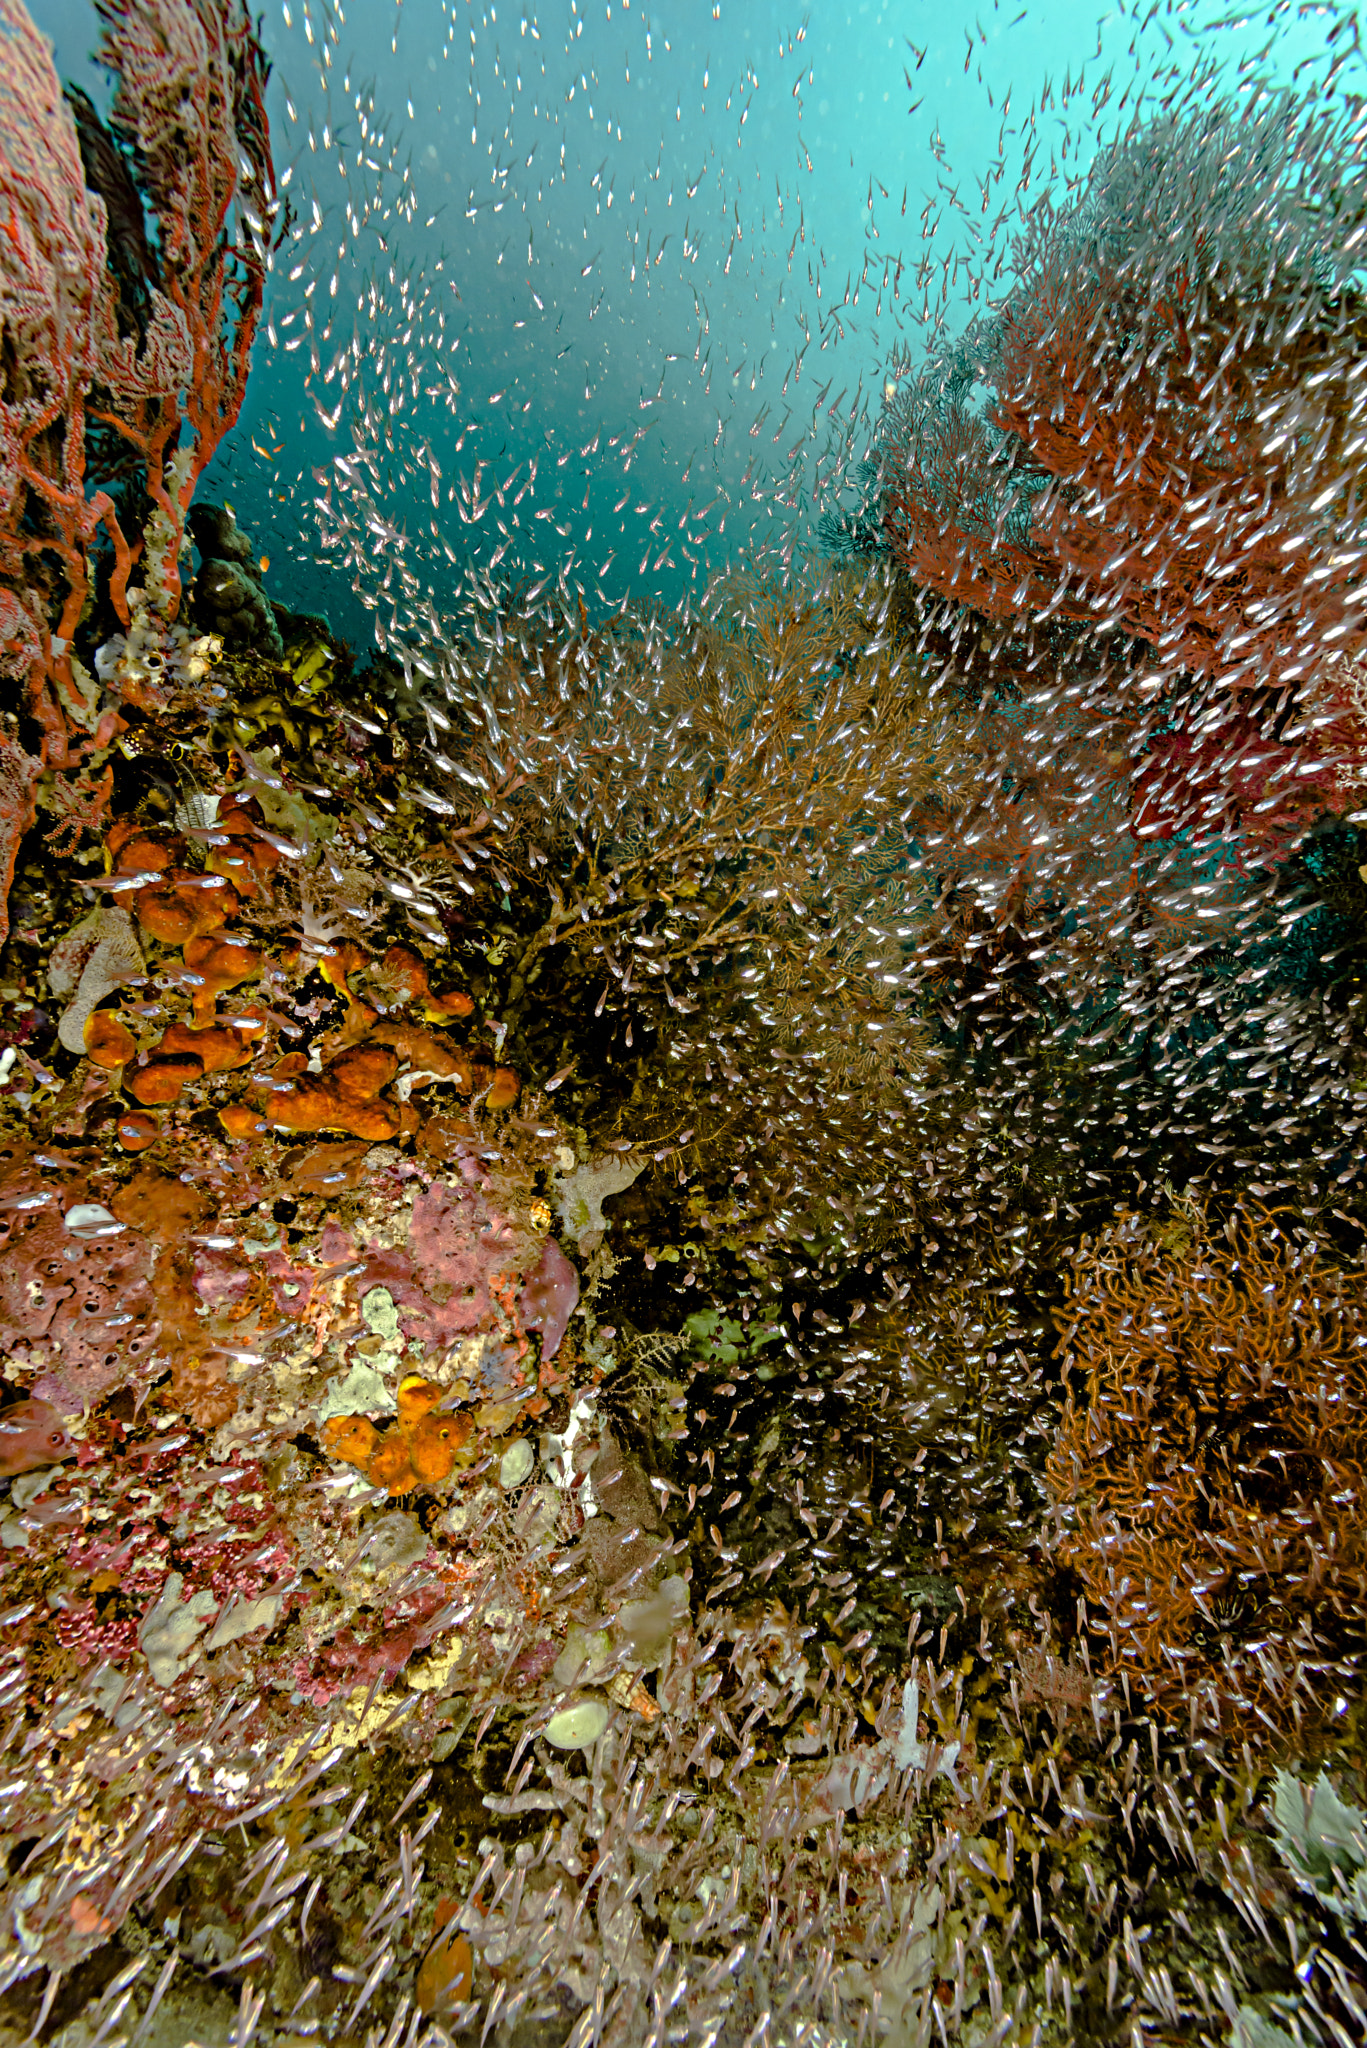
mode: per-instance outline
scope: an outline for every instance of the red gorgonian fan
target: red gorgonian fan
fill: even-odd
[[[0,0],[0,674],[27,684],[26,710],[42,735],[38,754],[0,732],[0,923],[18,841],[33,818],[33,787],[44,768],[73,772],[118,729],[116,711],[100,707],[98,685],[73,655],[72,642],[92,596],[92,554],[102,529],[114,548],[108,595],[121,623],[129,624],[128,579],[141,559],[152,606],[172,620],[180,599],[179,559],[196,482],[240,410],[262,299],[276,201],[263,97],[268,66],[241,0],[135,0],[105,7],[101,57],[116,79],[111,137],[84,96],[64,98],[48,48],[20,0]],[[98,425],[129,447],[140,467],[152,510],[145,534],[126,530],[106,477],[90,477],[92,429]],[[130,319],[126,291],[130,255],[138,252],[150,275],[138,281],[137,319]],[[144,235],[138,186],[152,208],[154,242]]]
[[[78,140],[47,49],[19,0],[0,0],[0,469],[0,672],[29,679],[32,711],[44,733],[44,760],[65,761],[67,731],[93,723],[86,694],[72,669],[69,645],[89,594],[87,554],[103,522],[121,565],[131,565],[131,549],[107,492],[87,494],[85,437],[87,397],[95,380],[115,374],[109,358],[118,350],[113,291],[105,262],[105,206],[86,189]]]
[[[1353,272],[1366,217],[1353,119],[1270,92],[1246,106],[1210,103],[1138,129],[1101,156],[1076,204],[1037,208],[1016,251],[1016,281],[1000,309],[904,380],[886,415],[879,471],[879,518],[890,548],[921,586],[996,621],[1023,617],[1128,637],[1153,654],[1145,694],[1163,707],[1152,728],[1174,737],[1137,795],[1143,831],[1167,834],[1201,816],[1227,829],[1231,810],[1266,836],[1315,805],[1331,808],[1341,755],[1356,746],[1325,683],[1367,640],[1367,587],[1357,494],[1367,433],[1360,378],[1367,367],[1367,315]],[[1169,786],[1193,774],[1203,794]]]
[[[144,463],[155,516],[146,546],[162,550],[167,614],[174,617],[179,594],[178,558],[197,481],[240,412],[262,301],[277,200],[264,97],[269,68],[242,0],[106,0],[101,58],[116,79],[112,127],[135,164],[159,231],[160,286],[152,291],[153,319],[140,357],[117,362],[109,407],[95,406],[95,416],[128,440]],[[183,377],[165,375],[174,365],[153,358],[153,340],[175,347],[182,333],[188,353]]]

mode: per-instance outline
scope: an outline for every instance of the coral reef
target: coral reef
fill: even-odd
[[[592,611],[568,572],[433,581],[380,489],[383,453],[472,527],[491,460],[447,484],[394,373],[377,270],[376,398],[358,342],[325,368],[310,288],[273,273],[327,431],[352,435],[313,500],[323,547],[375,615],[371,655],[266,592],[266,555],[197,485],[240,411],[273,242],[311,235],[276,202],[258,34],[228,0],[137,0],[106,15],[113,117],[57,80],[29,17],[0,0],[0,443],[0,658],[14,688],[0,740],[0,875],[13,910],[0,961],[1,2045],[367,2040],[371,2048],[664,2048],[1009,2048],[1081,2042],[1348,2040],[1361,2016],[1366,1281],[1361,1256],[1367,860],[1355,814],[1363,772],[1359,503],[1361,106],[1252,94],[1236,117],[1212,83],[1106,148],[1074,189],[1029,213],[1004,299],[957,345],[897,370],[835,561],[753,558],[670,617],[645,602]],[[517,499],[494,477],[504,544],[516,561]]]

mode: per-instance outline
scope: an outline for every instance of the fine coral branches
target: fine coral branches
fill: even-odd
[[[34,820],[36,785],[42,769],[41,758],[30,756],[15,740],[0,732],[0,943],[9,930],[8,897],[20,841]]]
[[[947,767],[952,740],[946,706],[932,703],[905,639],[879,630],[890,599],[883,583],[848,574],[724,593],[697,627],[677,637],[625,620],[558,648],[507,635],[481,658],[451,647],[448,695],[468,707],[469,741],[461,758],[431,748],[451,807],[475,808],[461,787],[499,793],[488,806],[501,837],[484,855],[517,893],[519,917],[536,919],[511,963],[503,1016],[517,1019],[545,978],[570,988],[632,1048],[637,1028],[657,1034],[671,1080],[668,1098],[636,1102],[632,1118],[659,1144],[685,1131],[715,1156],[776,1138],[814,1091],[842,1091],[825,1130],[872,1115],[874,1099],[900,1116],[896,1078],[921,1063],[925,1036],[903,987],[908,912],[902,889],[877,879],[897,867],[908,824]],[[813,1192],[823,1176],[810,1161]]]
[[[1235,187],[1281,161],[1276,129],[1160,139],[1104,161],[1082,206],[1037,220],[1007,315],[975,332],[938,387],[911,384],[925,489],[903,508],[927,570],[743,571],[675,618],[627,607],[599,620],[547,580],[419,611],[402,509],[368,454],[363,602],[398,589],[386,656],[357,677],[328,632],[268,601],[249,538],[203,507],[197,627],[221,623],[229,649],[167,624],[182,494],[232,404],[259,301],[234,210],[268,194],[259,62],[245,17],[198,0],[109,0],[107,46],[126,84],[111,135],[77,120],[117,290],[87,448],[133,450],[154,502],[155,581],[95,663],[128,725],[69,764],[35,789],[61,860],[24,866],[22,923],[6,955],[0,1168],[0,1523],[9,1589],[0,1674],[10,1853],[0,1893],[35,2040],[75,2014],[78,1963],[115,1938],[133,1955],[75,2027],[147,2038],[172,1972],[241,1990],[238,2030],[399,2038],[546,2028],[556,2041],[709,2041],[1196,2038],[1257,1974],[1237,1931],[1297,1905],[1255,1862],[1258,1743],[1309,1738],[1359,1800],[1367,1279],[1333,1251],[1363,1215],[1356,1104],[1366,872],[1351,823],[1256,881],[1214,836],[1287,848],[1318,803],[1356,790],[1335,720],[1365,689],[1339,561],[1306,612],[1275,608],[1329,534],[1247,524],[1263,433],[1238,376],[1292,393],[1322,369],[1326,330],[1244,338],[1199,404],[1193,364],[1235,339],[1221,265],[1264,259],[1274,312],[1303,288],[1358,358],[1349,278],[1290,273],[1287,248],[1323,248],[1282,178],[1287,237],[1201,247],[1201,192],[1178,192],[1185,239],[1154,257],[1145,207],[1227,150]],[[171,432],[160,393],[184,376],[196,322],[223,346]],[[1333,420],[1327,440],[1269,454],[1272,484],[1350,457]],[[1292,677],[1258,623],[1290,643],[1312,619],[1341,657]],[[24,829],[39,768],[18,725],[0,794]],[[1241,580],[1205,566],[1202,513],[1248,552]],[[1224,633],[1224,591],[1250,610],[1252,681]],[[144,233],[131,163],[185,234]],[[32,614],[34,661],[63,586],[55,554]],[[372,439],[411,470],[398,407]],[[1342,912],[1329,938],[1305,910],[1319,884]],[[1200,1927],[1185,1920],[1182,1858],[1200,1873]],[[227,2038],[170,2003],[160,2028]],[[1169,563],[1143,551],[1176,521],[1182,545]],[[1194,517],[1175,504],[1187,436]],[[979,368],[1004,409],[977,412]]]
[[[1367,1615],[1367,1546],[1364,1542],[1367,1374],[1361,1343],[1367,1286],[1361,1271],[1336,1266],[1251,1204],[1236,1212],[1222,1238],[1196,1207],[1161,1230],[1127,1214],[1076,1256],[1069,1285],[1062,1349],[1070,1390],[1062,1429],[1047,1464],[1048,1484],[1061,1510],[1058,1558],[1080,1576],[1115,1670],[1128,1673],[1148,1692],[1202,1694],[1224,1711],[1253,1708],[1274,1728],[1316,1707],[1308,1670],[1327,1666]]]
[[[1000,314],[914,378],[899,401],[885,481],[885,521],[896,548],[921,580],[995,617],[1020,610],[1123,629],[1150,643],[1168,663],[1203,675],[1220,670],[1227,689],[1266,683],[1303,670],[1326,635],[1354,647],[1362,636],[1353,562],[1332,559],[1340,528],[1324,487],[1343,472],[1354,414],[1351,375],[1363,342],[1352,290],[1326,278],[1324,226],[1306,204],[1282,217],[1279,190],[1289,162],[1310,157],[1323,123],[1276,99],[1251,114],[1221,108],[1139,130],[1099,160],[1076,208],[1038,216],[1017,257],[1017,282]],[[1273,305],[1249,316],[1240,277],[1266,270]],[[1281,346],[1278,319],[1302,329],[1294,346]],[[991,393],[982,414],[970,402],[979,376]],[[1218,199],[1220,235],[1209,224]]]
[[[479,687],[488,708],[473,714],[476,758],[497,744],[515,751],[526,783],[504,857],[544,892],[542,838],[571,844],[579,865],[557,889],[515,976],[514,1001],[549,946],[592,948],[620,990],[648,981],[677,996],[695,967],[765,939],[798,944],[816,972],[830,945],[816,930],[856,867],[886,834],[898,810],[928,786],[936,770],[937,736],[911,673],[898,676],[887,651],[846,660],[821,593],[784,593],[775,615],[753,628],[701,629],[690,643],[658,651],[623,632],[604,640],[592,670],[553,695],[543,682],[544,658],[499,662]],[[503,764],[495,758],[482,773],[491,782]]]

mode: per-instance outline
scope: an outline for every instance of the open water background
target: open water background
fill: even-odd
[[[820,0],[805,9],[764,0],[698,0],[659,9],[631,0],[459,5],[456,0],[273,0],[264,17],[275,161],[296,210],[296,235],[279,256],[243,416],[206,477],[201,495],[227,497],[272,564],[271,593],[294,608],[318,608],[363,645],[371,629],[346,573],[331,569],[313,507],[334,462],[375,437],[357,413],[357,369],[368,370],[372,401],[417,464],[393,463],[382,518],[426,555],[423,575],[442,603],[473,567],[529,577],[562,570],[595,603],[696,601],[712,572],[756,549],[801,550],[846,468],[865,452],[895,349],[922,350],[942,294],[954,327],[976,309],[955,258],[1010,255],[1000,215],[1085,171],[1096,147],[1200,63],[1306,83],[1333,61],[1315,10],[1278,7],[1231,23],[1221,7],[1092,9],[1069,0],[992,8]],[[451,490],[484,460],[493,479],[536,472],[520,531],[505,554],[493,520],[460,521]],[[97,23],[84,0],[48,0],[36,10],[65,74],[108,96],[89,58]],[[327,372],[354,341],[348,394]],[[430,459],[441,469],[433,520]]]

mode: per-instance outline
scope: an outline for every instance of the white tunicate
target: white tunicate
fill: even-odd
[[[126,1228],[106,1207],[97,1203],[77,1203],[64,1214],[65,1227],[70,1234],[81,1239],[95,1239],[117,1235]]]
[[[509,1446],[500,1460],[499,1473],[500,1482],[506,1490],[521,1484],[529,1476],[535,1461],[531,1444],[526,1439],[519,1439]]]
[[[636,1665],[649,1669],[661,1663],[672,1640],[689,1613],[688,1587],[682,1577],[674,1575],[664,1581],[654,1594],[622,1605],[617,1617],[617,1630],[626,1641]]]
[[[603,1201],[631,1186],[645,1169],[646,1158],[628,1159],[609,1156],[578,1166],[569,1175],[555,1176],[552,1185],[560,1220],[581,1254],[588,1255],[600,1245],[610,1223],[602,1208]]]
[[[181,1603],[183,1576],[173,1571],[167,1577],[157,1601],[144,1618],[138,1632],[138,1639],[156,1684],[163,1687],[171,1687],[181,1674],[199,1636],[219,1604],[207,1587],[195,1593],[188,1602]]]
[[[203,1646],[208,1653],[217,1650],[260,1630],[270,1630],[278,1621],[284,1598],[277,1592],[249,1600],[235,1594],[225,1607]]]
[[[593,1747],[607,1725],[609,1709],[605,1701],[595,1697],[585,1697],[562,1708],[549,1719],[544,1732],[547,1740],[553,1747],[565,1750],[586,1749]]]
[[[121,1728],[125,1728],[138,1718],[138,1707],[127,1699],[132,1682],[129,1675],[108,1665],[101,1665],[85,1682],[82,1696],[78,1696],[77,1707],[84,1703],[84,1696],[88,1696],[103,1714]]]
[[[392,1294],[384,1286],[375,1286],[366,1293],[360,1304],[362,1317],[369,1331],[388,1345],[397,1345],[403,1340],[397,1310]]]
[[[71,998],[59,1021],[58,1038],[64,1049],[79,1055],[85,1053],[84,1029],[89,1018],[104,998],[116,989],[143,976],[145,968],[137,933],[128,912],[119,906],[103,905],[86,915],[54,948],[48,967],[49,984],[55,996]]]
[[[542,1460],[556,1486],[563,1489],[568,1487],[573,1476],[572,1448],[584,1431],[584,1426],[595,1418],[592,1395],[576,1400],[563,1433],[547,1432],[542,1435],[540,1447]],[[590,1496],[582,1502],[584,1512],[591,1515],[598,1511]]]
[[[96,672],[101,682],[108,686],[112,685],[118,673],[119,664],[127,647],[126,635],[116,634],[97,648],[94,658]]]
[[[892,1761],[899,1772],[908,1769],[924,1770],[930,1755],[929,1745],[921,1742],[918,1737],[919,1707],[919,1681],[909,1678],[903,1687],[902,1724],[892,1747]],[[944,1776],[958,1789],[955,1767],[961,1745],[956,1739],[942,1746],[936,1772],[936,1776]]]
[[[909,1678],[903,1687],[902,1724],[895,1741],[894,1758],[896,1768],[901,1771],[911,1768],[923,1769],[927,1755],[926,1746],[920,1742],[918,1734],[919,1706],[919,1682]]]
[[[591,1630],[572,1622],[567,1632],[565,1644],[555,1662],[552,1675],[558,1687],[567,1688],[586,1676],[592,1678],[606,1665],[611,1653],[611,1639],[606,1629]]]
[[[1367,1919],[1367,1817],[1359,1806],[1341,1799],[1324,1768],[1312,1784],[1299,1781],[1293,1774],[1280,1768],[1275,1774],[1273,1804],[1274,1833],[1279,1850],[1301,1889],[1315,1894],[1340,1917],[1360,1921]]]
[[[366,1543],[366,1555],[378,1569],[385,1570],[409,1566],[424,1557],[429,1546],[429,1538],[414,1515],[404,1511],[394,1511],[382,1517],[371,1526]]]
[[[368,1362],[357,1359],[345,1377],[332,1380],[328,1383],[317,1411],[317,1421],[320,1426],[334,1416],[393,1412],[396,1406],[395,1399],[381,1374]]]
[[[21,1512],[42,1495],[51,1484],[63,1476],[65,1469],[63,1465],[58,1464],[30,1473],[22,1474],[13,1480],[10,1492],[11,1505]]]

